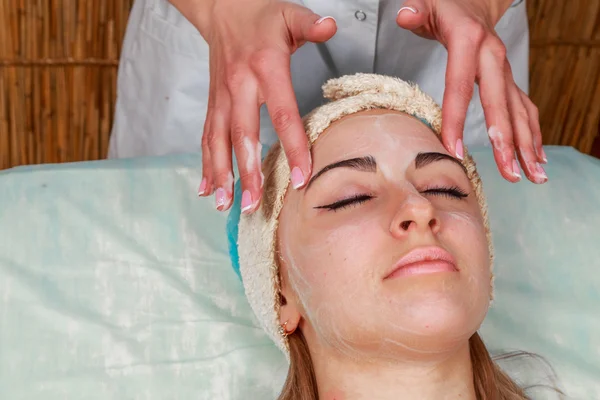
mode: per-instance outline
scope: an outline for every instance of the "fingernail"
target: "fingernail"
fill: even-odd
[[[464,158],[464,154],[463,141],[460,139],[458,139],[456,143],[456,149],[455,147],[456,156],[458,159],[463,160]]]
[[[417,14],[419,12],[414,7],[406,6],[400,8],[397,14],[398,15],[404,10],[408,10],[412,12],[413,14]]]
[[[547,157],[543,148],[541,148],[541,154],[543,162],[546,163],[548,162]]]
[[[302,172],[299,167],[294,167],[291,172],[291,180],[293,188],[296,189],[300,188],[304,183],[304,177]]]
[[[536,169],[536,171],[535,175],[537,183],[543,183],[547,181],[548,179],[547,175],[544,169],[541,165],[540,163],[535,163]]]
[[[216,202],[216,206],[217,210],[221,211],[225,205],[226,203],[226,193],[224,189],[222,188],[218,188],[215,193]]]
[[[512,175],[520,180],[522,178],[520,169],[518,164],[516,160],[513,159],[512,164]]]
[[[199,187],[198,192],[198,196],[202,196],[205,193],[207,185],[207,181],[206,178],[203,178]]]
[[[324,21],[328,19],[330,19],[336,22],[335,18],[331,16],[324,16],[326,17],[319,18],[315,23],[315,25],[319,25],[320,24]]]
[[[253,204],[252,203],[252,197],[251,193],[247,190],[245,190],[242,195],[241,208],[242,206],[241,211],[244,213],[248,211],[252,208]]]

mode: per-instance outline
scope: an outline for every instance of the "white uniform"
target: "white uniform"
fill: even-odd
[[[110,142],[109,157],[116,158],[199,151],[208,99],[209,81],[209,47],[199,33],[167,0],[137,0],[132,9],[123,47],[119,69],[116,114]],[[338,31],[332,39],[323,45],[305,44],[292,57],[291,72],[301,116],[322,103],[321,85],[329,78],[359,72],[371,72],[394,76],[415,82],[441,105],[443,96],[447,58],[447,50],[438,42],[421,38],[397,26],[395,19],[403,0],[295,0],[322,16],[332,16],[337,20]],[[516,0],[495,27],[505,45],[516,83],[527,93],[528,87],[528,29],[525,1]],[[477,86],[468,111],[464,135],[465,145],[488,145],[485,122]],[[266,145],[272,144],[276,137],[265,106],[261,110],[261,141]]]

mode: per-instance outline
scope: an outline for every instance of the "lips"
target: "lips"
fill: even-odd
[[[457,272],[456,264],[454,259],[450,253],[439,247],[431,246],[418,248],[412,250],[401,258],[394,266],[392,270],[384,279],[426,274],[446,272]]]

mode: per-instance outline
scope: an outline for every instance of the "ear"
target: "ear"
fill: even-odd
[[[279,320],[280,325],[284,327],[285,331],[289,334],[293,333],[298,327],[302,317],[300,311],[299,302],[296,293],[292,290],[287,278],[287,274],[283,273],[280,280],[281,288],[279,298],[280,303]]]

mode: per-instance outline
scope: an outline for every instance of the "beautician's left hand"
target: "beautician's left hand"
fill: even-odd
[[[446,85],[442,109],[442,133],[444,145],[450,153],[462,158],[462,140],[467,108],[472,97],[475,81],[479,84],[480,95],[488,129],[488,133],[493,146],[495,159],[499,169],[504,178],[512,182],[520,180],[519,168],[515,156],[515,151],[528,179],[536,183],[547,182],[547,177],[540,163],[546,163],[546,158],[542,146],[542,139],[537,108],[525,93],[518,88],[514,80],[506,54],[506,48],[493,28],[514,0],[406,0],[397,17],[398,25],[423,37],[436,40],[443,44],[448,50],[448,62],[446,74]]]

